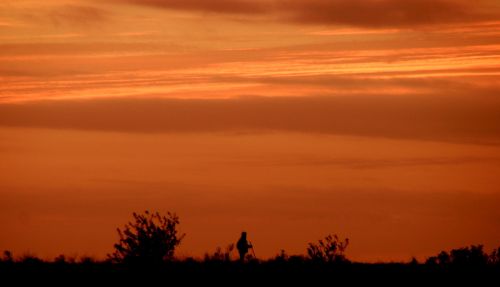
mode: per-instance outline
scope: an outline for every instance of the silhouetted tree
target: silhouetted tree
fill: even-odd
[[[118,228],[117,230],[120,238],[119,242],[114,245],[115,251],[112,255],[108,255],[113,262],[128,263],[159,264],[165,261],[173,258],[175,249],[180,243],[185,234],[179,235],[177,229],[179,222],[178,216],[174,213],[167,212],[167,216],[160,215],[158,212],[151,213],[145,210],[144,214],[133,213],[134,221],[127,224],[123,231]]]
[[[307,252],[310,259],[314,261],[327,262],[343,262],[348,260],[344,257],[344,252],[347,247],[349,243],[349,239],[347,238],[343,241],[340,240],[337,235],[328,235],[323,240],[319,240],[317,244],[309,243],[309,247],[307,248]]]

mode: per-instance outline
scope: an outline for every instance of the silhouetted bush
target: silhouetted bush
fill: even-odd
[[[177,229],[179,222],[178,216],[174,213],[167,212],[167,216],[162,216],[157,212],[151,213],[145,210],[144,214],[133,213],[134,221],[128,223],[122,232],[119,228],[117,230],[120,238],[118,243],[114,245],[115,251],[112,255],[108,255],[113,262],[137,264],[159,264],[173,258],[175,249],[180,243],[185,234],[179,235]]]
[[[426,259],[425,264],[429,266],[434,266],[438,265],[438,258],[435,256],[431,256]]]
[[[222,286],[270,284],[280,286],[293,286],[297,285],[312,286],[327,284],[338,285],[425,286],[429,285],[488,286],[497,281],[500,270],[498,266],[499,250],[495,249],[488,257],[488,265],[470,265],[479,262],[475,258],[482,258],[482,247],[477,246],[455,249],[449,252],[442,252],[433,257],[434,265],[419,264],[416,259],[409,263],[364,263],[330,264],[336,260],[328,261],[325,256],[319,261],[300,255],[288,255],[283,251],[271,260],[250,260],[243,263],[237,260],[231,260],[230,254],[232,250],[229,245],[226,249],[219,248],[203,260],[190,258],[172,261],[158,266],[144,265],[115,264],[109,261],[100,261],[84,257],[71,263],[63,256],[59,256],[50,261],[44,261],[31,255],[13,259],[11,254],[0,258],[0,274],[1,282],[17,282],[16,286],[28,285],[29,279],[36,280],[37,285],[57,286],[53,282],[61,282],[61,286],[74,285],[91,285],[97,282],[107,282],[111,285],[136,285],[140,286],[155,285],[211,285]],[[335,237],[323,239],[323,246],[335,245]],[[346,243],[337,239],[337,244],[341,244],[345,251]],[[322,243],[311,244],[319,249]],[[452,262],[464,262],[462,258],[468,258],[465,264]]]
[[[491,262],[491,257],[486,254],[483,249],[483,245],[472,245],[469,247],[465,247],[456,249],[452,249],[449,253],[445,251],[442,251],[436,256],[429,257],[426,262],[427,265],[451,266],[462,267],[479,267],[487,265],[490,260]]]
[[[444,265],[449,264],[451,260],[451,258],[449,254],[445,251],[443,251],[439,253],[437,257],[439,264]]]
[[[319,240],[317,244],[309,243],[307,250],[308,255],[311,260],[321,262],[346,262],[347,260],[344,255],[344,252],[347,247],[349,243],[349,239],[347,238],[343,241],[339,240],[338,235],[328,235],[323,240]]]
[[[274,261],[281,262],[286,262],[289,258],[289,257],[285,250],[283,249],[282,249],[279,254],[278,254],[274,257]]]
[[[493,265],[500,265],[500,247],[498,248],[493,250],[490,255],[489,258],[489,263]]]
[[[486,253],[484,253],[482,244],[476,246],[472,245],[471,248],[467,247],[456,249],[451,250],[450,255],[450,260],[452,264],[464,266],[468,265],[473,266],[481,266],[486,265],[488,261],[488,257]]]
[[[5,250],[3,253],[3,257],[1,261],[8,263],[12,263],[13,261],[13,259],[12,252],[8,250]]]
[[[53,262],[57,264],[66,264],[67,262],[66,256],[62,254],[54,258]]]
[[[217,247],[215,253],[211,254],[206,253],[204,257],[204,262],[211,261],[226,262],[230,262],[232,261],[231,257],[231,253],[232,253],[236,245],[232,244],[227,245],[225,249],[223,252],[221,247]]]
[[[43,260],[34,255],[30,254],[25,254],[20,258],[19,262],[26,265],[39,265],[44,262],[43,261]]]

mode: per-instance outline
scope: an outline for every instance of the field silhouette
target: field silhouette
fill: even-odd
[[[419,263],[415,258],[405,263],[371,263],[353,262],[348,259],[347,253],[349,239],[342,239],[336,235],[328,235],[324,238],[307,244],[307,255],[288,255],[284,249],[273,258],[264,260],[257,258],[254,252],[248,252],[252,247],[250,243],[245,246],[245,252],[236,256],[237,245],[241,245],[242,237],[246,242],[246,235],[244,231],[238,244],[231,244],[223,249],[219,247],[212,253],[206,253],[203,259],[187,258],[175,258],[175,249],[182,241],[185,234],[178,234],[179,217],[174,213],[161,214],[157,212],[146,211],[141,214],[133,213],[134,220],[126,225],[123,230],[118,229],[119,241],[114,245],[115,251],[104,260],[97,260],[87,257],[76,259],[61,255],[51,260],[43,260],[35,256],[27,255],[17,257],[5,250],[0,260],[0,276],[4,281],[19,284],[34,282],[53,285],[124,284],[138,284],[142,286],[146,284],[164,285],[183,284],[215,284],[219,286],[234,285],[252,286],[259,284],[275,284],[280,286],[289,284],[318,285],[360,284],[405,286],[470,284],[476,286],[489,284],[493,286],[500,281],[500,247],[487,254],[482,245],[474,245],[441,252]]]

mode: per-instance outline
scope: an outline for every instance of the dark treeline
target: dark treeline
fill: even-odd
[[[176,283],[202,283],[222,285],[291,284],[324,284],[328,285],[364,283],[407,286],[430,285],[471,284],[475,286],[496,284],[500,283],[500,247],[489,252],[485,251],[482,245],[476,245],[444,251],[428,258],[423,262],[419,262],[415,259],[405,263],[362,263],[350,261],[346,255],[349,239],[341,239],[335,235],[329,235],[322,239],[307,245],[307,255],[289,255],[283,250],[273,258],[265,260],[257,259],[251,251],[240,259],[235,258],[234,253],[239,247],[232,243],[225,248],[217,248],[215,252],[206,254],[202,259],[188,258],[181,259],[174,256],[175,249],[181,242],[185,235],[178,232],[179,217],[172,213],[163,214],[146,212],[142,214],[133,214],[134,220],[118,230],[119,240],[114,246],[114,252],[104,260],[96,260],[90,257],[70,258],[61,255],[51,260],[44,260],[32,255],[15,256],[9,251],[5,251],[0,259],[0,278],[6,282],[21,283],[34,281],[54,284],[73,285],[100,283],[106,282],[110,284],[127,283],[145,284],[151,282],[159,282],[165,285]]]

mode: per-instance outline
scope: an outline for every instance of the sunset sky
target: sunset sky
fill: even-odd
[[[500,0],[68,0],[0,0],[0,249],[52,258],[60,254],[104,258],[118,238],[116,230],[130,220],[132,212],[145,210],[174,211],[181,217],[180,229],[187,234],[176,255],[199,257],[236,241],[241,231],[247,231],[259,258],[269,258],[284,249],[291,254],[305,254],[307,244],[330,233],[351,238],[347,258],[364,261],[423,259],[442,250],[482,243],[488,250],[500,246]]]

